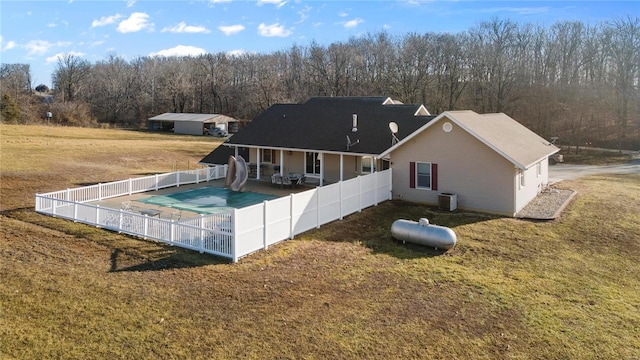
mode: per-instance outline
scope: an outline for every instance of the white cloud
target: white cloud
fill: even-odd
[[[304,8],[297,12],[300,17],[300,20],[295,24],[300,24],[304,22],[309,16],[309,14],[312,9],[312,7],[310,6],[305,6]]]
[[[219,3],[225,3],[233,1],[231,0],[210,0],[210,3],[214,4]]]
[[[55,28],[57,25],[56,24],[52,22],[52,23],[47,24],[47,27],[50,28]]]
[[[100,19],[92,21],[91,28],[103,26],[111,24],[115,22],[123,16],[119,14],[114,14],[116,15],[100,17]]]
[[[136,2],[136,0],[128,0],[126,6],[128,8],[132,7]]]
[[[8,41],[6,45],[3,46],[3,51],[9,50],[14,48],[18,45],[13,41]]]
[[[261,23],[258,27],[258,31],[259,35],[267,37],[286,37],[292,34],[291,30],[286,29],[278,23],[268,25]]]
[[[234,50],[228,51],[226,54],[229,56],[240,56],[245,54],[246,52],[245,50],[241,49],[236,49]]]
[[[364,21],[363,19],[357,18],[356,19],[350,20],[343,23],[343,26],[348,29],[354,28]]]
[[[83,57],[85,54],[81,52],[70,51],[72,52],[64,53],[58,53],[52,56],[46,58],[45,61],[47,63],[55,63],[60,59],[67,55],[72,55],[78,57]]]
[[[207,53],[207,51],[201,48],[190,46],[178,45],[178,46],[168,49],[161,50],[157,52],[151,53],[148,55],[152,57],[157,56],[171,57],[175,56],[177,57],[190,56],[195,56],[202,55]]]
[[[337,14],[339,15],[337,16],[342,17],[347,17],[348,15],[349,14],[343,11]]]
[[[149,15],[145,13],[139,12],[133,12],[128,19],[121,21],[117,27],[117,31],[123,33],[136,32],[140,31],[144,29],[153,30],[153,23],[148,22]]]
[[[184,21],[172,27],[167,27],[162,29],[161,32],[184,33],[210,33],[211,31],[205,27],[201,26],[195,26],[187,25]]]
[[[278,8],[280,8],[286,4],[288,2],[285,0],[258,0],[258,5],[260,6],[266,4],[270,4],[274,5]]]
[[[44,40],[33,40],[24,45],[27,50],[27,54],[28,56],[35,55],[42,55],[46,53],[50,48],[54,46],[54,44]]]
[[[240,32],[244,30],[245,28],[243,25],[239,24],[235,25],[223,26],[218,27],[219,30],[223,32],[226,36],[232,35]]]

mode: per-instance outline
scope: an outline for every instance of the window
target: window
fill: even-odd
[[[320,175],[320,154],[315,152],[306,152],[305,155],[305,170],[307,174],[311,174]]]
[[[366,174],[370,173],[374,171],[375,171],[375,163],[373,162],[373,158],[369,156],[363,156],[361,160],[361,173],[366,173]],[[372,170],[372,164],[373,166],[373,171]]]
[[[415,188],[427,190],[438,190],[438,164],[432,163],[410,162],[410,188]]]
[[[274,157],[275,150],[263,149],[262,152],[262,162],[265,163],[273,163],[275,156]]]
[[[431,189],[431,163],[416,163],[416,180],[417,188]]]

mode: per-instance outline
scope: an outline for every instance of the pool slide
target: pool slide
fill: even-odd
[[[248,173],[247,166],[246,162],[242,156],[238,156],[238,158],[233,157],[235,156],[230,156],[228,163],[229,163],[226,177],[225,181],[225,185],[230,187],[232,191],[242,191],[245,185],[248,178]]]

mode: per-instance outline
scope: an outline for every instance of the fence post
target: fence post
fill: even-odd
[[[359,174],[357,178],[358,180],[358,203],[359,201],[358,208],[358,212],[361,212],[362,208],[362,184],[361,177]]]
[[[120,233],[122,232],[123,216],[123,211],[121,208],[119,211],[119,218],[118,233]]]
[[[77,212],[77,205],[79,205],[75,202],[73,203],[74,205],[74,222],[77,222],[78,217]]]
[[[99,205],[96,205],[96,226],[99,227],[100,227],[99,215],[99,211],[100,207]]]
[[[55,218],[56,216],[56,205],[57,201],[54,199],[52,199],[52,214]]]
[[[199,178],[200,170],[198,170],[200,169],[196,170],[196,184],[200,183],[199,182]]]
[[[393,182],[392,169],[388,169],[389,177],[388,191],[389,190],[388,200],[392,200],[393,198],[393,192],[392,194],[393,188]]]
[[[373,174],[374,176],[374,205],[377,206],[378,204],[378,174],[377,172]]]
[[[128,194],[131,195],[132,195],[132,180],[130,177],[128,180]]]
[[[179,187],[180,185],[180,171],[177,171],[176,174],[176,187]]]
[[[68,187],[66,190],[66,200],[69,201],[70,201],[70,190]]]
[[[231,229],[232,227],[231,245],[232,259],[235,264],[238,260],[237,247],[237,220],[236,222],[237,216],[237,209],[233,209],[232,214],[231,221],[232,219]]]
[[[316,228],[319,229],[321,224],[320,223],[320,196],[319,192],[320,187],[316,187],[315,189],[316,193]]]
[[[170,245],[173,246],[174,244],[174,231],[175,229],[173,221],[170,225]]]
[[[294,203],[294,193],[290,194],[289,214],[290,222],[290,239],[293,239],[294,237],[294,221],[293,217],[294,213],[293,211]]]
[[[202,254],[204,251],[204,214],[200,214],[199,225],[201,230],[200,231],[200,253]]]
[[[262,218],[263,224],[263,246],[264,250],[267,250],[268,246],[268,244],[267,237],[268,239],[267,215],[268,201],[264,199],[263,204],[263,220]]]
[[[143,239],[147,240],[148,230],[148,217],[145,213],[143,221]]]
[[[98,198],[100,201],[103,200],[102,197],[102,185],[100,182],[98,185]]]
[[[158,187],[159,185],[158,174],[155,174],[155,191],[156,191],[160,188]]]
[[[344,181],[340,181],[339,184],[339,191],[340,211],[340,215],[339,219],[342,220],[343,220],[344,212],[343,206],[344,202],[343,195],[343,187]]]

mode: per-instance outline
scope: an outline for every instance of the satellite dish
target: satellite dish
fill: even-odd
[[[392,122],[389,123],[389,127],[392,133],[392,145],[393,145],[400,141],[399,140],[396,135],[396,134],[398,131],[398,127],[397,123],[396,123],[392,121]]]
[[[389,125],[389,127],[392,133],[395,134],[398,132],[398,127],[397,123],[393,122],[390,122]]]

